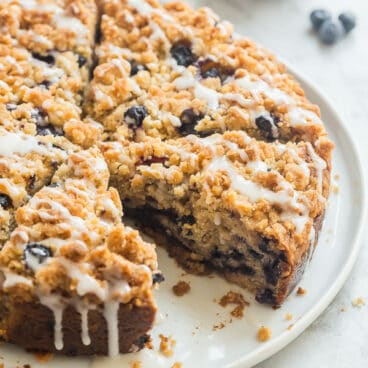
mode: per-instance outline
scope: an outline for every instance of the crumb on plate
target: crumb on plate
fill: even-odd
[[[184,281],[178,281],[178,283],[173,286],[172,289],[175,295],[178,296],[182,296],[188,293],[190,293],[189,292],[191,288],[189,283]]]
[[[230,291],[220,299],[219,304],[220,306],[225,307],[230,304],[233,304],[237,306],[231,311],[231,315],[234,317],[238,318],[242,318],[244,309],[247,306],[249,306],[249,302],[247,302],[244,298],[242,294],[231,291]]]
[[[302,296],[306,294],[307,293],[306,289],[302,288],[303,287],[298,287],[297,291],[297,295]]]
[[[171,357],[172,356],[174,352],[173,348],[175,347],[176,343],[176,341],[175,340],[170,337],[172,336],[167,337],[161,334],[159,336],[160,340],[160,345],[159,350],[163,355],[167,357]]]
[[[293,315],[289,313],[287,313],[285,317],[287,321],[291,321],[293,319]]]
[[[365,305],[365,301],[362,297],[359,297],[355,298],[352,302],[352,306],[355,308],[360,308],[364,306]]]
[[[270,328],[262,326],[262,327],[259,328],[257,336],[259,342],[265,342],[269,340],[272,336],[272,334]]]

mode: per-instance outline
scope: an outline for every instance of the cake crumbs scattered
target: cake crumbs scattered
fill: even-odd
[[[230,304],[233,304],[237,306],[229,313],[234,317],[237,318],[242,318],[244,314],[244,307],[249,306],[249,302],[247,302],[244,298],[242,294],[231,291],[230,291],[220,299],[219,304],[220,306],[225,307]]]
[[[292,324],[290,324],[287,329],[290,330],[292,329],[294,325]]]
[[[176,342],[175,340],[170,337],[172,336],[167,337],[161,334],[160,333],[159,337],[161,341],[160,344],[159,350],[163,355],[167,357],[171,357],[173,355],[174,351],[175,350],[173,350],[176,344]]]
[[[342,312],[346,312],[346,307],[344,306],[342,306],[340,310]]]
[[[177,284],[172,287],[172,289],[175,295],[178,296],[182,296],[188,293],[190,293],[189,292],[191,288],[189,283],[184,281],[179,281]]]
[[[46,363],[50,361],[54,356],[54,354],[52,353],[43,353],[37,352],[39,353],[35,353],[35,358],[41,363]]]
[[[362,297],[359,297],[355,298],[352,302],[352,306],[355,308],[360,308],[364,306],[365,305],[365,301]]]
[[[270,329],[267,327],[262,326],[262,327],[259,328],[257,336],[258,340],[258,341],[262,342],[266,342],[267,341],[271,338],[272,334]]]
[[[285,317],[285,318],[287,321],[291,321],[293,319],[293,315],[289,313],[287,313]]]
[[[340,176],[339,174],[335,174],[334,176],[334,180],[339,180]]]
[[[307,293],[306,289],[302,288],[303,287],[298,287],[297,291],[297,295],[302,296],[306,294]]]
[[[132,368],[142,368],[142,365],[140,361],[134,361],[132,364]]]
[[[172,366],[171,368],[182,368],[183,367],[182,363],[178,362],[175,362]]]

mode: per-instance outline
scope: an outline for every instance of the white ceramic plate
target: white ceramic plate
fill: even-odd
[[[130,367],[133,361],[142,361],[142,368],[171,367],[174,362],[181,362],[184,368],[230,368],[250,367],[274,354],[293,340],[320,315],[336,295],[346,279],[358,254],[360,244],[359,239],[364,218],[364,207],[365,199],[363,174],[354,144],[340,119],[333,108],[315,87],[294,72],[302,84],[309,98],[320,106],[325,124],[330,136],[336,145],[333,161],[333,173],[340,176],[338,182],[339,194],[331,194],[326,217],[320,240],[312,261],[301,282],[301,286],[307,290],[306,296],[296,296],[294,292],[279,310],[274,310],[256,303],[251,295],[217,277],[210,278],[185,275],[167,255],[162,249],[158,250],[160,267],[167,278],[156,295],[159,307],[159,316],[152,333],[155,351],[145,350],[136,354],[129,354],[115,359],[101,358],[92,359],[56,357],[45,365],[50,368],[121,368]],[[233,318],[229,324],[231,308],[223,308],[213,301],[220,298],[230,290],[242,292],[247,300],[251,301],[250,307],[246,308],[244,317],[240,320]],[[27,354],[15,347],[4,344],[0,349],[0,353],[6,368],[29,363],[33,368],[46,367],[37,361],[32,354]],[[177,341],[172,358],[163,357],[157,350],[160,333],[171,336]],[[171,287],[179,280],[189,281],[191,285],[190,293],[180,298],[172,295]],[[258,328],[263,325],[272,329],[272,338],[266,343],[258,342],[256,336]],[[225,322],[226,327],[214,331],[213,326]],[[286,312],[293,315],[293,321],[286,321]],[[292,328],[288,329],[289,324],[293,324]]]

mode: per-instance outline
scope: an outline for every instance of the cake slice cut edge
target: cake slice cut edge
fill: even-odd
[[[277,305],[282,303],[300,278],[314,247],[324,213],[329,190],[330,162],[330,142],[322,137],[316,150],[309,142],[289,143],[267,143],[250,138],[246,133],[233,131],[204,138],[193,136],[163,142],[157,139],[148,138],[136,144],[102,143],[101,148],[110,168],[112,185],[118,188],[126,210],[145,226],[166,233],[170,240],[168,246],[170,252],[191,263],[197,263],[200,268],[209,265],[227,278],[253,291],[260,302]],[[184,256],[180,249],[191,256]]]

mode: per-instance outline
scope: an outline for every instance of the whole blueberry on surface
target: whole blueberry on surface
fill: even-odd
[[[342,24],[344,29],[346,33],[348,33],[353,29],[355,28],[356,24],[356,19],[355,15],[351,12],[343,12],[345,13],[341,13],[338,18]]]
[[[328,11],[324,9],[315,9],[317,10],[313,10],[310,15],[310,19],[314,29],[316,30],[320,30],[319,29],[325,21],[330,20],[331,20],[331,13]]]
[[[338,23],[328,20],[323,23],[320,28],[318,32],[319,37],[322,42],[326,44],[331,45],[336,43],[343,33],[343,31],[342,26]]]

